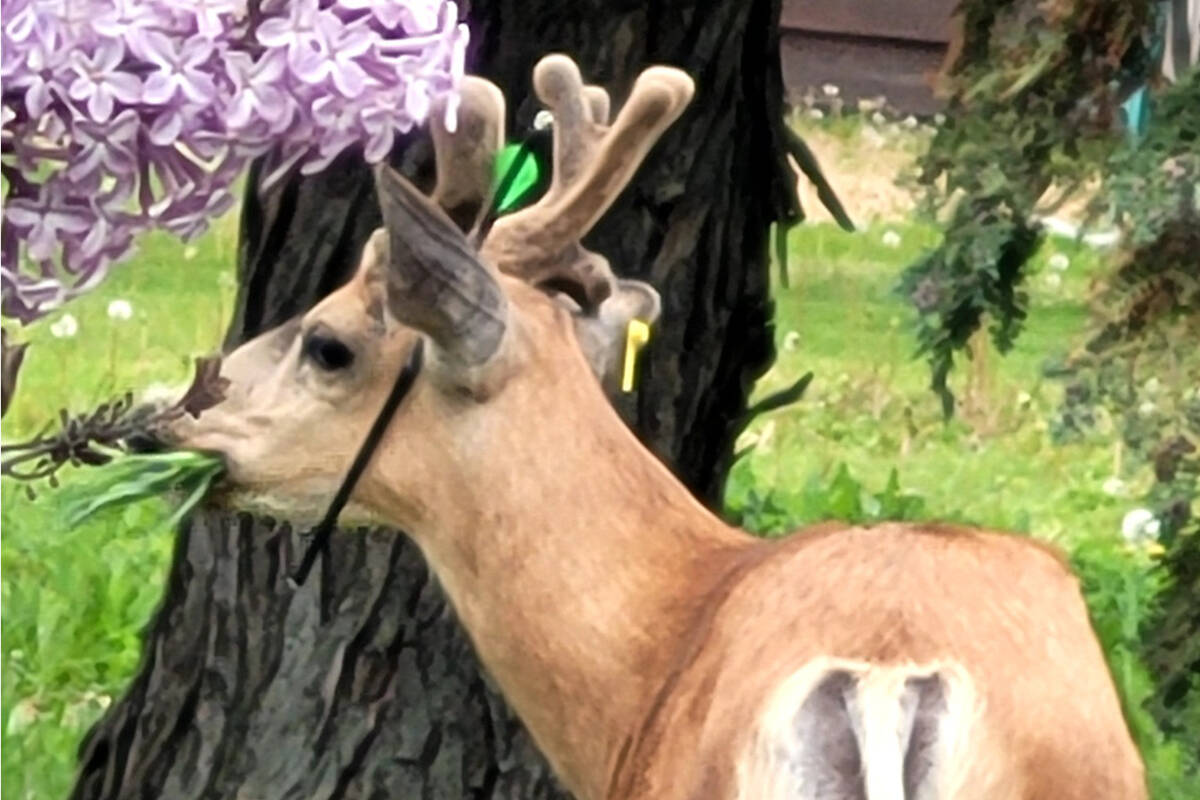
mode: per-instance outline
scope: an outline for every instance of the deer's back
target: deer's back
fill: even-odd
[[[868,716],[884,727],[904,724],[897,768],[914,784],[895,798],[936,798],[949,791],[958,798],[1145,798],[1141,763],[1125,725],[1119,702],[1075,579],[1062,559],[1049,548],[1019,537],[937,526],[886,524],[865,529],[822,525],[780,541],[758,543],[725,585],[711,593],[677,659],[676,669],[650,707],[645,726],[633,740],[624,797],[741,798],[808,797],[800,787],[832,763],[851,777],[843,795],[823,777],[830,798],[854,798],[853,773],[866,771],[863,727]]]

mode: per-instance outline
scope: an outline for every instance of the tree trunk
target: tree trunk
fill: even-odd
[[[147,632],[144,662],[126,694],[90,732],[82,748],[76,798],[534,798],[563,796],[525,732],[482,677],[476,659],[413,544],[396,531],[345,532],[337,536],[320,573],[297,591],[286,584],[304,543],[286,524],[205,510],[181,531],[163,604]],[[778,0],[652,0],[648,2],[505,0],[475,3],[468,13],[473,43],[468,64],[506,90],[513,130],[525,130],[536,109],[528,91],[532,66],[545,53],[563,51],[577,59],[588,80],[608,87],[617,106],[641,69],[652,62],[679,65],[697,80],[694,104],[664,138],[587,243],[610,259],[619,275],[651,281],[664,296],[663,317],[641,362],[640,389],[616,402],[644,441],[710,506],[717,508],[750,387],[772,358],[767,243],[770,223],[795,217],[791,175],[783,159],[781,85],[777,40]],[[294,181],[264,197],[250,191],[243,208],[239,302],[227,341],[232,346],[303,311],[346,279],[368,234],[380,222],[368,170],[346,157],[317,177]],[[405,154],[409,174],[419,174],[429,148],[413,146]]]

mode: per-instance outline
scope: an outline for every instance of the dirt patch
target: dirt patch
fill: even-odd
[[[816,121],[800,117],[791,123],[816,156],[828,180],[856,225],[909,218],[914,211],[918,195],[909,187],[914,182],[916,160],[928,145],[934,129],[911,118],[898,122],[876,121],[863,117]],[[1098,181],[1091,181],[1086,186],[1075,189],[1064,201],[1058,187],[1052,187],[1039,203],[1037,213],[1076,225],[1085,221],[1087,206],[1099,188]],[[820,202],[813,184],[790,162],[797,175],[797,192],[808,220],[833,222],[832,216]]]
[[[877,126],[867,121],[855,125],[836,123],[837,127],[803,124],[794,126],[815,155],[826,177],[856,225],[865,225],[875,221],[894,220],[910,216],[916,201],[914,194],[897,181],[912,174],[916,158],[928,136],[893,123]],[[811,221],[833,221],[832,216],[819,200],[814,185],[791,163],[797,174],[797,191],[807,219]]]

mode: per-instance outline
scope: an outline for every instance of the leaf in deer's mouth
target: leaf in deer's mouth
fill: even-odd
[[[47,480],[53,488],[57,486],[56,474],[65,464],[103,466],[141,437],[150,440],[184,415],[196,417],[223,400],[228,381],[220,377],[220,357],[196,358],[193,381],[181,400],[167,407],[158,409],[135,405],[132,393],[101,405],[86,414],[72,415],[62,408],[59,413],[60,431],[52,434],[47,429],[30,440],[5,446],[5,457],[0,464],[0,474],[26,482],[26,491],[33,497],[33,481]]]
[[[214,481],[225,468],[221,459],[211,454],[192,451],[175,451],[162,453],[121,455],[106,464],[84,472],[74,481],[61,490],[70,526],[75,526],[103,509],[127,504],[176,491],[183,492],[184,500],[167,523],[172,526],[193,509],[208,493]]]

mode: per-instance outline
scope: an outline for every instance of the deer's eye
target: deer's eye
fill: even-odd
[[[302,357],[308,359],[321,370],[332,372],[344,369],[350,366],[354,360],[354,353],[343,343],[332,336],[314,333],[305,338],[302,350]]]

